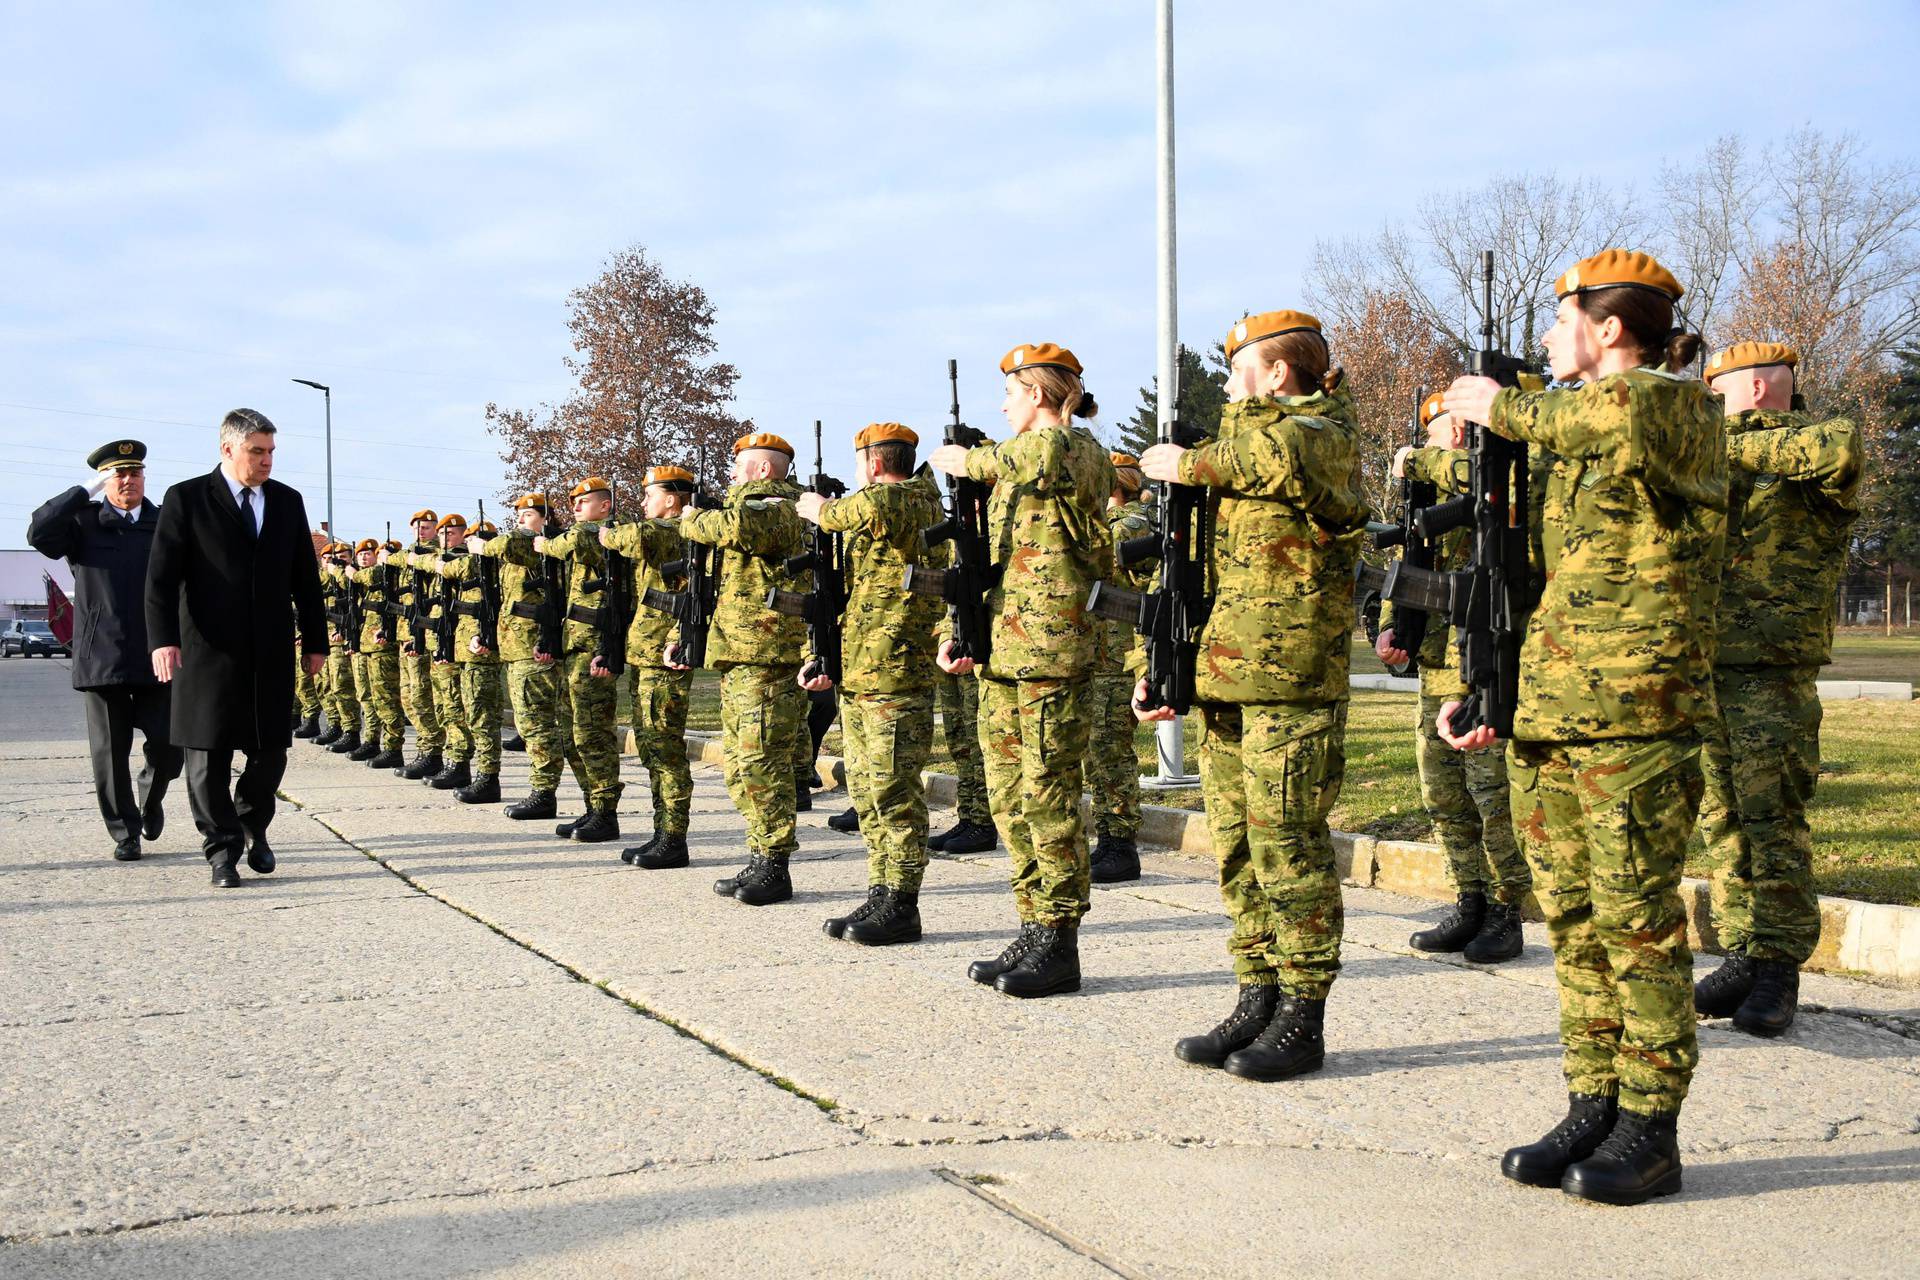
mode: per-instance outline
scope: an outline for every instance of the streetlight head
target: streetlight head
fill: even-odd
[[[327,392],[331,389],[324,384],[311,380],[300,378],[292,378],[294,382]]]

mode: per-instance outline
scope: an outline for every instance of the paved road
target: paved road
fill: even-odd
[[[1522,961],[1493,972],[1409,954],[1403,942],[1433,905],[1350,891],[1346,967],[1329,1011],[1330,1066],[1313,1078],[1265,1087],[1178,1065],[1169,1045],[1225,1012],[1224,923],[1204,865],[1161,858],[1138,885],[1098,892],[1082,945],[1089,982],[1078,997],[1017,1003],[969,983],[964,965],[1008,936],[1011,910],[998,859],[937,860],[924,895],[925,943],[871,952],[823,938],[818,923],[865,883],[858,841],[805,818],[795,903],[756,911],[713,896],[708,884],[738,862],[742,830],[712,769],[699,773],[691,871],[648,873],[358,765],[297,745],[274,835],[282,869],[235,892],[210,891],[183,797],[148,860],[115,865],[91,802],[78,701],[56,661],[0,661],[0,1276],[179,1276],[773,1274],[1224,1275],[1634,1267],[1640,1274],[1912,1274],[1920,1239],[1920,1043],[1883,1028],[1875,1014],[1915,1014],[1916,993],[1810,979],[1811,1012],[1782,1043],[1764,1044],[1711,1024],[1686,1124],[1687,1193],[1641,1210],[1605,1210],[1503,1182],[1496,1155],[1553,1122],[1560,1098],[1549,958],[1536,932]],[[630,784],[624,812],[640,828],[646,791]],[[524,758],[509,755],[508,791],[524,787]]]

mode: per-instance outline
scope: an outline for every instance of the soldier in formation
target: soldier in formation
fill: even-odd
[[[1141,824],[1141,801],[1135,740],[1137,724],[1132,707],[1135,685],[1145,672],[1144,639],[1131,623],[1097,619],[1092,728],[1086,766],[1088,790],[1093,799],[1096,840],[1091,856],[1091,877],[1096,884],[1138,880],[1140,868],[1136,838]],[[1130,589],[1143,590],[1152,584],[1153,560],[1149,555],[1128,563],[1121,549],[1154,536],[1155,529],[1148,506],[1141,498],[1145,478],[1134,455],[1114,451],[1110,456],[1117,482],[1108,502],[1107,519],[1115,555],[1115,581]]]
[[[351,548],[338,540],[328,543],[320,568],[323,606],[328,628],[328,654],[320,675],[321,697],[330,727],[312,741],[338,754],[347,754],[360,747],[360,708],[349,649],[349,613],[348,578]]]
[[[435,700],[432,672],[432,634],[428,622],[431,607],[429,577],[423,557],[430,558],[436,553],[435,534],[438,518],[432,509],[424,509],[415,512],[409,521],[414,541],[399,552],[388,552],[387,563],[395,569],[398,589],[400,650],[398,660],[402,708],[415,733],[415,756],[395,773],[412,781],[431,777],[442,770],[442,754],[445,738]]]
[[[354,601],[358,630],[353,667],[364,729],[362,745],[347,757],[375,769],[400,767],[403,763],[405,718],[401,706],[395,605],[390,572],[381,558],[398,549],[398,544],[382,544],[369,537],[356,545],[356,567],[347,574],[347,588]]]
[[[463,553],[468,523],[460,513],[446,513],[435,523],[435,545],[430,551],[410,553],[407,564],[423,573],[429,597],[426,623],[431,634],[430,687],[442,737],[441,769],[420,779],[436,790],[455,790],[471,783],[470,763],[475,745],[463,705],[458,650],[457,589],[439,569],[444,556]]]

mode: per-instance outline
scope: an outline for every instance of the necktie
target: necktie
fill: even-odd
[[[257,538],[259,533],[255,510],[251,501],[251,487],[243,487],[241,495],[241,504],[243,521],[250,534]]]

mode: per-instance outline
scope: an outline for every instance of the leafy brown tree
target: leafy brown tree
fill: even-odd
[[[1363,487],[1377,514],[1386,519],[1397,489],[1389,470],[1393,451],[1409,441],[1409,424],[1415,419],[1420,389],[1443,389],[1463,368],[1460,353],[1451,336],[1436,330],[1415,301],[1397,290],[1370,290],[1349,298],[1323,318],[1333,360],[1345,369],[1361,432]]]

